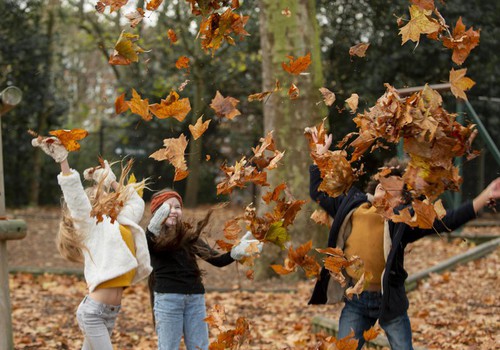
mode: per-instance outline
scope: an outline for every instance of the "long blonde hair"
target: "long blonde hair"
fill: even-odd
[[[85,189],[86,194],[92,206],[92,213],[98,212],[105,212],[110,208],[122,207],[123,205],[135,191],[139,192],[146,188],[147,179],[137,182],[125,184],[132,167],[133,161],[131,158],[125,165],[121,164],[121,174],[118,182],[118,186],[114,192],[108,192],[103,184],[103,180]],[[87,249],[84,243],[85,238],[85,234],[76,229],[75,222],[79,218],[73,218],[65,201],[62,198],[62,208],[61,219],[58,232],[56,236],[56,245],[58,250],[63,257],[69,261],[83,263],[83,251]]]

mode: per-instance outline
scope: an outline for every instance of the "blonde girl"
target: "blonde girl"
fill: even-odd
[[[57,177],[64,196],[63,211],[57,242],[59,250],[64,257],[72,261],[81,261],[84,265],[84,274],[88,289],[88,293],[81,302],[76,313],[78,324],[84,335],[83,350],[112,350],[111,335],[115,322],[121,307],[121,299],[125,288],[146,278],[152,272],[145,233],[138,223],[142,219],[145,203],[135,190],[145,183],[141,183],[124,186],[124,181],[131,167],[131,162],[123,170],[118,182],[107,161],[101,166],[89,169],[84,172],[85,179],[94,181],[94,185],[85,192],[78,172],[70,168],[67,158],[68,153],[58,139],[53,137],[43,138],[32,139],[32,146],[38,147],[60,164],[61,172]],[[105,212],[102,207],[111,202],[116,203],[123,204],[113,217],[99,213]]]

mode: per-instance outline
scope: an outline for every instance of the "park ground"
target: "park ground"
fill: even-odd
[[[80,349],[82,338],[74,316],[76,308],[86,291],[85,283],[79,276],[50,273],[40,274],[43,270],[52,271],[79,268],[76,264],[68,263],[60,257],[54,243],[59,217],[59,207],[45,207],[8,211],[9,218],[25,219],[28,227],[27,237],[21,241],[8,241],[8,256],[9,266],[13,272],[10,276],[10,288],[15,349]],[[409,294],[412,326],[415,345],[433,349],[485,350],[500,349],[500,297],[498,272],[500,267],[500,248],[481,259],[465,264],[445,273],[432,275]],[[230,330],[238,317],[245,317],[250,324],[251,339],[240,349],[318,349],[324,334],[315,334],[312,329],[311,320],[316,315],[337,319],[342,305],[314,306],[306,305],[315,281],[307,280],[298,282],[277,278],[266,281],[250,281],[245,276],[245,267],[235,264],[219,269],[202,262],[208,310],[217,304],[223,306],[227,317],[225,327]],[[156,342],[147,287],[144,282],[126,290],[122,309],[113,334],[115,349],[156,349]],[[410,275],[466,251],[474,246],[474,242],[464,239],[438,236],[421,239],[407,249],[406,267]],[[473,227],[468,225],[462,233],[500,235],[500,226]],[[229,217],[227,210],[234,211],[234,217],[243,209],[228,208],[213,217],[213,228],[223,227],[223,221]],[[208,208],[186,210],[187,216],[198,217]],[[211,340],[215,339],[218,330],[211,329]],[[498,215],[491,215],[484,220],[499,219]],[[215,234],[211,239],[219,237]]]

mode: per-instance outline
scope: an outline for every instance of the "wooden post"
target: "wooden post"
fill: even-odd
[[[7,240],[24,238],[26,234],[26,226],[23,220],[6,220],[4,179],[1,122],[2,116],[21,102],[22,98],[22,92],[16,87],[11,86],[0,92],[0,350],[9,350],[13,349],[13,342],[10,299],[9,292],[9,287],[7,255]]]

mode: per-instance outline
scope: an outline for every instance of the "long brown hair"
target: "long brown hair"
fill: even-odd
[[[82,263],[84,261],[83,256],[83,252],[86,248],[84,243],[85,237],[85,233],[81,232],[76,229],[75,222],[82,219],[72,217],[68,207],[63,197],[61,206],[62,208],[61,219],[58,232],[56,236],[56,245],[60,254],[69,261]],[[118,183],[118,187],[115,196],[119,202],[125,203],[135,191],[143,190],[146,186],[147,179],[137,182],[125,184],[132,167],[133,161],[131,158],[125,166],[121,163],[121,174]],[[98,183],[85,189],[86,194],[91,204],[93,209],[98,205],[102,205],[104,198],[109,198],[108,193],[103,185],[102,180]]]

